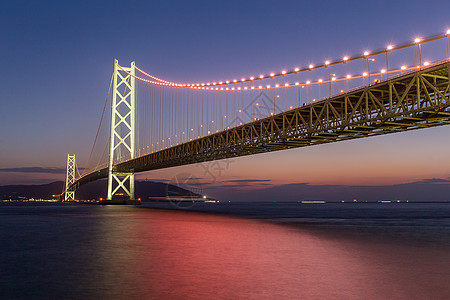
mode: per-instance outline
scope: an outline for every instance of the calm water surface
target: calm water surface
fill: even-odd
[[[0,204],[0,299],[450,299],[450,204],[402,204],[394,205],[368,204],[348,205],[336,204],[314,205],[257,203],[253,204],[209,204],[197,205],[192,208],[199,211],[219,212],[223,214],[132,207],[56,204]],[[161,208],[161,203],[152,205]]]

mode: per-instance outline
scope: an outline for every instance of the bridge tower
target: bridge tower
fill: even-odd
[[[118,170],[115,163],[120,163],[121,161],[135,158],[135,66],[135,62],[132,62],[130,67],[121,67],[116,59],[114,63],[111,118],[109,159],[108,178],[108,192],[105,204],[137,204],[134,198],[134,170]]]
[[[72,186],[75,181],[75,155],[72,155],[68,154],[67,159],[66,174],[65,191],[65,195],[64,200],[67,201],[74,201],[75,199],[75,187]]]

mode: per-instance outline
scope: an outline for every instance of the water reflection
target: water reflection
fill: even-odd
[[[376,239],[358,237],[324,228],[307,229],[302,226],[282,225],[252,220],[188,212],[119,208],[108,208],[108,213],[103,216],[101,232],[97,241],[97,257],[92,270],[96,275],[95,294],[101,297],[151,299],[289,299],[294,298],[317,299],[329,298],[340,299],[384,299],[388,298],[403,299],[440,298],[450,293],[447,278],[450,258],[449,249],[434,249],[425,245],[405,245],[395,240],[382,238]]]

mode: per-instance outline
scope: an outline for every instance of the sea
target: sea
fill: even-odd
[[[0,299],[366,299],[450,299],[450,203],[282,203],[278,202],[218,203],[173,203],[153,202],[138,206],[104,206],[73,203],[0,203]]]

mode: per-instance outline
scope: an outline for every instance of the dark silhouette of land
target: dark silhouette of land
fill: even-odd
[[[306,183],[299,183],[273,186],[243,191],[235,188],[239,185],[232,186],[223,185],[220,194],[216,192],[218,200],[245,201],[272,201],[285,202],[308,200],[322,200],[330,202],[350,201],[367,202],[374,202],[385,200],[407,202],[429,202],[433,201],[446,202],[450,200],[450,180],[444,179],[428,179],[420,181],[402,184],[374,186],[330,185],[313,185]],[[65,184],[61,181],[38,185],[16,185],[0,186],[0,200],[10,199],[15,200],[34,198],[39,199],[52,199],[53,195],[60,194]],[[181,195],[195,195],[202,197],[198,190],[187,192],[184,188],[172,186],[166,183],[149,181],[135,181],[135,199],[140,198],[145,201],[150,198],[165,197],[172,192]],[[105,198],[107,193],[107,180],[99,180],[80,187],[76,192],[76,199],[87,200]],[[214,187],[207,192],[214,191]]]

